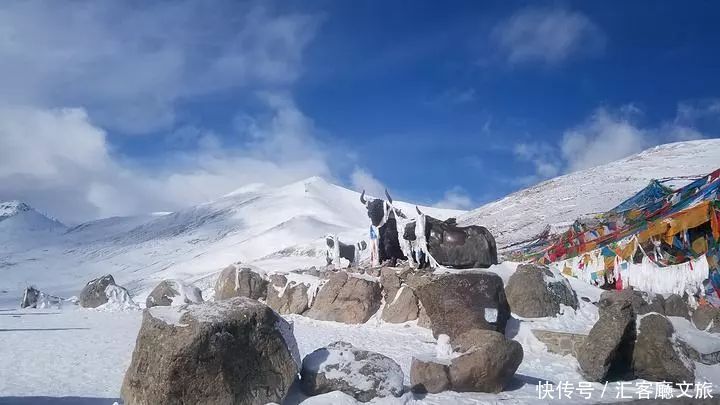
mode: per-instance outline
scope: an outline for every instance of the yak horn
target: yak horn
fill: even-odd
[[[418,206],[416,204],[416,210],[419,215],[423,215],[423,214],[420,210]]]
[[[362,194],[361,192],[360,200],[362,204],[367,205],[367,201],[364,196],[365,195],[365,191],[363,188]]]
[[[386,188],[385,190],[385,194],[390,204],[394,203],[393,202],[393,201]]]

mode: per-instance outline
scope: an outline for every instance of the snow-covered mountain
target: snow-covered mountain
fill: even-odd
[[[18,201],[9,201],[7,202],[0,202],[0,254],[25,249],[29,249],[49,242],[66,230],[65,225],[40,213],[24,202]]]
[[[541,232],[548,223],[559,229],[567,225],[582,215],[607,211],[648,185],[650,179],[699,175],[706,174],[720,167],[720,138],[667,144],[658,146],[620,160],[597,167],[560,176],[511,194],[501,199],[478,208],[458,218],[459,223],[485,225],[495,235],[499,247],[527,239]],[[676,186],[684,182],[675,181]]]
[[[324,234],[338,234],[341,241],[354,242],[367,238],[369,223],[365,208],[359,201],[359,193],[331,184],[319,177],[313,177],[281,187],[272,187],[256,184],[243,187],[216,200],[175,212],[111,218],[93,221],[70,228],[54,229],[41,237],[34,236],[36,243],[16,232],[3,234],[13,240],[13,247],[0,256],[0,286],[13,290],[21,289],[27,284],[34,284],[58,294],[75,295],[84,281],[111,272],[118,282],[137,292],[145,292],[161,279],[170,277],[198,281],[231,263],[239,261],[256,263],[266,267],[289,269],[324,264]],[[461,215],[462,211],[423,207],[429,214],[443,218]],[[409,214],[414,214],[414,205],[397,201],[396,206]]]

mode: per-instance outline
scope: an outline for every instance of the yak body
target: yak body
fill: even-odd
[[[498,263],[496,242],[491,233],[484,227],[476,225],[461,227],[457,226],[454,218],[443,221],[425,215],[425,239],[427,243],[427,250],[437,263],[444,266],[462,269],[467,268],[486,268]],[[412,222],[406,225],[403,237],[412,243],[417,240],[416,229],[416,222]],[[429,264],[420,248],[415,248],[413,253],[421,268],[425,267]]]
[[[347,244],[343,243],[338,240],[338,250],[340,258],[344,258],[350,262],[349,266],[357,265],[360,257],[360,252],[367,248],[367,244],[365,241],[361,241],[355,244]],[[334,243],[337,238],[332,236],[326,236],[326,244],[328,248],[326,255],[328,264],[332,264],[335,259],[334,254],[335,249]],[[339,260],[337,264],[339,265]]]

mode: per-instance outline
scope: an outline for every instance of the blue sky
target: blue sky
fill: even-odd
[[[378,192],[386,185],[397,198],[455,208],[472,208],[549,177],[602,164],[660,143],[718,136],[720,121],[720,29],[717,25],[720,7],[711,2],[477,2],[473,1],[355,2],[325,1],[303,2],[103,2],[4,3],[0,8],[0,85],[4,90],[0,100],[0,199],[20,198],[70,223],[105,216],[175,209],[214,198],[250,182],[277,185],[317,174],[351,188]]]

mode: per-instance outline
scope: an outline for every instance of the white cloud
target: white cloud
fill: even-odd
[[[84,108],[93,120],[105,128],[131,133],[141,133],[168,128],[175,121],[176,104],[192,97],[247,88],[254,89],[286,85],[294,81],[300,73],[303,51],[314,35],[320,19],[315,16],[293,13],[280,14],[260,5],[226,1],[205,2],[185,1],[144,3],[139,8],[135,3],[82,1],[70,3],[31,1],[6,3],[0,10],[0,96],[0,103],[34,105],[47,108],[76,106]]]
[[[455,186],[445,192],[443,198],[433,205],[438,208],[469,210],[475,208],[476,205],[465,189],[458,186]]]
[[[549,64],[556,64],[564,61],[574,54],[592,55],[600,52],[604,49],[605,41],[604,34],[591,20],[582,13],[559,9],[547,9],[530,7],[519,10],[509,18],[497,25],[493,31],[492,37],[510,64],[540,61]]]
[[[564,132],[560,142],[556,145],[538,142],[530,143],[519,143],[515,145],[514,154],[518,160],[533,163],[535,170],[534,174],[522,176],[516,180],[518,184],[527,185],[564,173],[586,169],[614,161],[663,143],[701,139],[705,135],[693,125],[699,119],[720,118],[720,109],[714,110],[713,104],[704,104],[704,108],[690,107],[694,103],[680,103],[675,118],[661,123],[657,127],[640,125],[636,120],[644,114],[637,106],[631,104],[612,110],[605,108],[598,108],[584,122]]]
[[[204,132],[196,150],[173,153],[168,160],[173,165],[150,168],[139,167],[127,158],[114,155],[103,130],[93,124],[83,109],[44,109],[32,107],[0,107],[0,189],[0,200],[21,199],[68,222],[74,222],[100,217],[173,210],[216,198],[245,184],[255,182],[278,185],[315,175],[332,179],[326,147],[321,148],[315,137],[312,122],[300,112],[291,100],[281,95],[267,95],[268,117],[253,124],[259,138],[235,146],[225,144],[212,133]]]
[[[350,180],[352,189],[358,191],[365,190],[368,195],[380,198],[384,198],[384,191],[387,187],[370,173],[370,172],[362,168],[356,167],[351,174]]]

